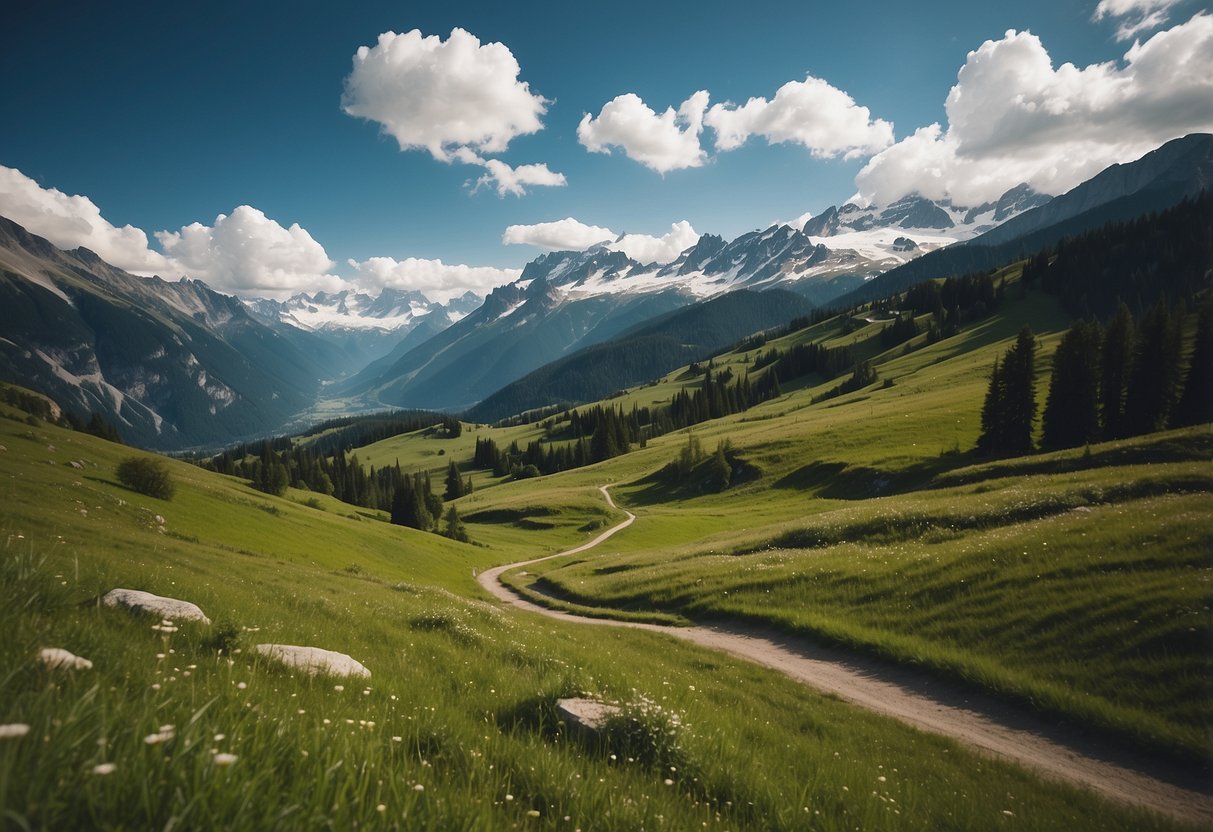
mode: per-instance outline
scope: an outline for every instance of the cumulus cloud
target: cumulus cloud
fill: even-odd
[[[630,158],[660,173],[701,166],[706,157],[699,140],[709,96],[706,91],[697,91],[676,109],[669,107],[660,116],[633,92],[620,95],[604,105],[597,116],[584,114],[577,131],[579,142],[591,152],[610,153],[612,147],[619,147]]]
[[[108,263],[136,274],[174,276],[174,265],[161,254],[150,249],[147,236],[143,230],[130,225],[116,227],[102,216],[99,207],[84,195],[70,196],[54,188],[44,188],[17,169],[0,166],[0,214],[21,225],[31,232],[47,239],[60,248],[71,249],[83,246],[93,251]]]
[[[625,234],[607,247],[621,251],[640,263],[668,263],[677,258],[682,251],[695,244],[699,240],[699,235],[687,220],[672,223],[670,232],[660,237],[642,234]]]
[[[474,193],[484,186],[495,189],[500,197],[508,195],[520,196],[525,195],[527,186],[564,186],[568,182],[562,173],[551,171],[546,164],[527,164],[514,167],[497,159],[486,159],[467,148],[458,148],[452,156],[458,161],[483,167],[486,171],[475,183],[472,189]]]
[[[704,122],[715,131],[715,148],[721,152],[741,147],[751,136],[761,136],[771,143],[790,143],[802,145],[816,158],[853,157],[869,155],[893,144],[893,124],[882,119],[873,119],[868,108],[857,104],[851,96],[820,79],[808,75],[804,81],[790,81],[778,89],[772,101],[762,97],[752,97],[741,107],[730,103],[713,105],[706,115]]]
[[[1177,5],[1182,0],[1100,0],[1092,17],[1093,21],[1098,22],[1106,18],[1121,18],[1116,33],[1117,40],[1129,40],[1141,32],[1152,30],[1166,24],[1171,8]]]
[[[582,250],[596,244],[615,239],[618,235],[609,228],[585,224],[571,217],[567,217],[561,220],[527,225],[511,225],[506,228],[502,236],[502,243],[507,245],[514,244],[529,245],[550,250]]]
[[[549,100],[531,91],[528,83],[519,80],[520,66],[509,48],[501,43],[482,43],[476,36],[456,27],[446,41],[414,30],[404,34],[382,32],[375,47],[360,46],[353,59],[353,69],[346,79],[341,108],[348,114],[378,123],[383,132],[395,138],[401,150],[427,149],[436,160],[477,165],[486,169],[473,190],[488,185],[501,195],[525,195],[527,186],[557,186],[567,184],[563,174],[551,171],[546,164],[527,164],[516,167],[480,156],[504,152],[514,138],[540,131]]]
[[[520,66],[509,48],[500,43],[483,44],[476,36],[456,27],[445,42],[438,36],[425,36],[417,29],[401,35],[391,31],[380,34],[375,47],[360,46],[355,54],[352,73],[346,78],[342,106],[345,113],[379,123],[384,131],[396,139],[402,150],[427,149],[436,159],[447,161],[452,147],[470,147],[486,153],[501,153],[516,136],[539,132],[549,100],[531,92],[528,82],[519,81]]]
[[[1131,161],[1168,140],[1192,132],[1213,131],[1213,16],[1201,12],[1185,23],[1131,46],[1122,60],[1079,68],[1067,62],[1056,68],[1038,36],[1011,30],[1000,40],[986,42],[969,56],[946,100],[947,129],[937,123],[923,128],[872,158],[856,177],[859,198],[885,204],[911,192],[970,205],[992,200],[1022,181],[1054,195],[1068,190],[1113,163]]]
[[[156,236],[165,253],[176,261],[184,272],[207,283],[218,290],[239,295],[283,298],[300,291],[338,291],[346,285],[341,278],[328,272],[335,265],[323,248],[306,230],[296,223],[285,228],[259,210],[242,204],[229,215],[220,214],[209,227],[197,222],[184,227],[177,232],[159,231]]]
[[[433,301],[446,302],[469,290],[483,296],[496,287],[517,280],[522,270],[490,267],[477,267],[458,264],[445,264],[442,260],[411,258],[399,261],[389,257],[373,257],[363,261],[349,260],[348,264],[357,271],[359,287],[375,292],[387,287],[420,291]]]
[[[687,220],[673,223],[669,232],[661,236],[642,234],[618,234],[609,228],[585,224],[571,217],[560,220],[529,225],[514,225],[507,227],[502,237],[503,244],[526,244],[550,250],[582,250],[597,244],[604,244],[609,249],[623,252],[641,263],[665,263],[674,260],[684,250],[697,242],[699,235]]]

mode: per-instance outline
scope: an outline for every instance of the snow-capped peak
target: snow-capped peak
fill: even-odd
[[[436,312],[446,316],[453,323],[478,306],[482,300],[470,291],[446,304],[433,302],[419,291],[385,287],[376,297],[364,292],[348,290],[335,293],[319,292],[313,294],[299,293],[284,301],[256,299],[245,302],[249,309],[261,317],[280,321],[305,330],[370,330],[391,331],[411,329],[423,318]]]

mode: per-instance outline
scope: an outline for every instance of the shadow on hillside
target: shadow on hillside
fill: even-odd
[[[924,488],[931,479],[961,466],[971,464],[972,460],[969,454],[946,454],[937,458],[926,460],[894,472],[885,471],[865,466],[853,466],[837,461],[815,461],[793,471],[773,483],[774,488],[800,490],[821,498],[843,500],[860,500],[897,494]]]

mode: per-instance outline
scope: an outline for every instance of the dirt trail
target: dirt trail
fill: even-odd
[[[1057,725],[1003,701],[952,684],[915,669],[812,644],[804,640],[771,631],[728,625],[681,627],[584,617],[540,606],[522,598],[499,581],[505,571],[590,549],[632,524],[636,516],[626,511],[627,519],[583,545],[551,555],[488,569],[478,576],[479,583],[495,597],[515,607],[555,619],[594,626],[623,627],[658,632],[768,667],[818,690],[834,694],[854,704],[897,719],[922,730],[944,735],[984,754],[1020,764],[1049,778],[1081,786],[1122,803],[1147,808],[1187,822],[1213,826],[1213,785],[1201,771],[1136,753],[1116,741],[1093,736],[1081,730]],[[610,507],[616,507],[605,485],[600,488]]]

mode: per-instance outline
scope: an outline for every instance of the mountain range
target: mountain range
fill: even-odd
[[[364,291],[346,290],[334,293],[318,292],[314,294],[299,293],[284,301],[262,298],[252,299],[245,302],[251,313],[268,324],[285,324],[304,331],[315,333],[339,347],[350,357],[353,365],[359,368],[388,354],[408,334],[418,332],[423,339],[439,332],[481,306],[483,299],[470,290],[444,304],[432,301],[419,291],[384,287],[376,297]]]
[[[273,432],[323,399],[329,412],[394,406],[463,410],[485,401],[474,413],[487,420],[520,409],[601,396],[614,386],[637,383],[678,356],[680,362],[752,331],[779,324],[816,306],[840,306],[895,292],[926,278],[989,269],[1032,253],[1067,235],[1167,207],[1208,188],[1213,180],[1213,136],[1197,134],[1167,143],[1134,163],[1113,166],[1056,199],[1019,185],[990,204],[966,207],[912,195],[887,206],[843,204],[798,224],[781,223],[728,240],[706,233],[669,263],[641,263],[606,245],[543,254],[526,265],[518,279],[491,291],[483,300],[469,293],[442,305],[408,290],[299,294],[287,300],[237,300],[196,281],[137,277],[111,266],[87,249],[64,250],[0,217],[0,378],[43,391],[77,416],[96,411],[115,424],[127,440],[158,449],[180,449]],[[710,320],[718,332],[705,338],[702,322]],[[754,298],[776,289],[779,303]],[[710,301],[703,313],[677,314]]]

